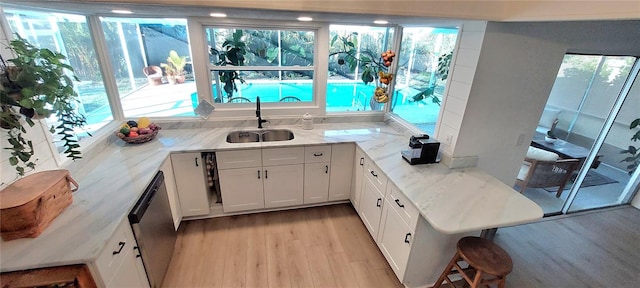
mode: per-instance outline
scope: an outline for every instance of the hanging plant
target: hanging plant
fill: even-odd
[[[17,174],[22,176],[26,172],[25,168],[35,169],[36,160],[32,159],[35,153],[32,141],[25,136],[27,132],[23,123],[27,123],[31,127],[35,125],[33,119],[42,119],[56,114],[59,124],[50,128],[50,133],[56,133],[62,137],[65,155],[73,160],[81,159],[77,137],[74,133],[74,128],[86,125],[86,118],[82,115],[77,113],[74,106],[78,100],[78,96],[73,87],[73,80],[78,80],[73,74],[73,68],[64,62],[66,57],[59,53],[46,49],[39,49],[31,44],[25,39],[16,34],[16,39],[11,41],[7,48],[17,57],[5,61],[0,55],[0,116],[1,128],[7,131],[7,140],[11,146],[5,149],[11,150],[9,160],[10,165],[15,166]]]
[[[218,56],[219,61],[215,64],[221,66],[226,66],[230,65],[235,66],[244,66],[244,62],[246,53],[246,44],[242,41],[243,31],[239,29],[232,34],[232,38],[227,40],[221,45],[223,50],[218,50],[214,48],[210,48],[210,54]],[[229,100],[233,97],[233,93],[238,91],[237,87],[236,80],[245,83],[244,79],[241,78],[239,71],[217,71],[221,82],[225,83],[223,88]]]

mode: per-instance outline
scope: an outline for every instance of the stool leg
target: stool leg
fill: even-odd
[[[477,270],[475,275],[474,278],[473,283],[471,285],[472,288],[477,288],[480,283],[482,280],[482,276],[483,272],[481,270]]]
[[[439,277],[432,288],[436,288],[441,286],[447,277],[448,277],[449,273],[457,261],[460,256],[458,252],[456,252],[456,253],[451,260]]]

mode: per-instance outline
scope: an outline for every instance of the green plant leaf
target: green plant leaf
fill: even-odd
[[[637,125],[640,125],[640,118],[633,120],[630,125],[630,129],[633,129],[639,126]]]
[[[11,166],[14,166],[18,164],[18,160],[17,157],[13,156],[11,157],[9,157],[9,161]]]

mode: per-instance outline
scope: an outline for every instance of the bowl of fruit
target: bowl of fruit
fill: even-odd
[[[142,117],[136,121],[128,121],[121,126],[119,130],[115,133],[117,137],[128,143],[139,144],[147,142],[155,138],[158,132],[161,128],[154,123],[150,121],[148,117]]]

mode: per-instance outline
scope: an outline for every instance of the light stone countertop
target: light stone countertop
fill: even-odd
[[[289,141],[239,144],[226,143],[226,134],[233,130],[257,130],[247,127],[180,129],[162,129],[156,139],[140,145],[125,144],[121,141],[110,143],[101,153],[70,168],[72,177],[79,182],[80,188],[74,195],[74,203],[64,210],[39,237],[0,242],[0,272],[91,262],[95,260],[118,225],[127,215],[166,157],[172,152],[205,151],[356,142],[397,187],[418,207],[423,217],[437,230],[446,234],[461,233],[530,222],[542,217],[543,213],[540,207],[508,186],[477,168],[450,169],[441,164],[410,165],[401,158],[400,151],[407,147],[408,139],[384,123],[348,123],[316,124],[314,130],[303,130],[298,126],[283,126],[271,127],[291,129],[296,137]]]

